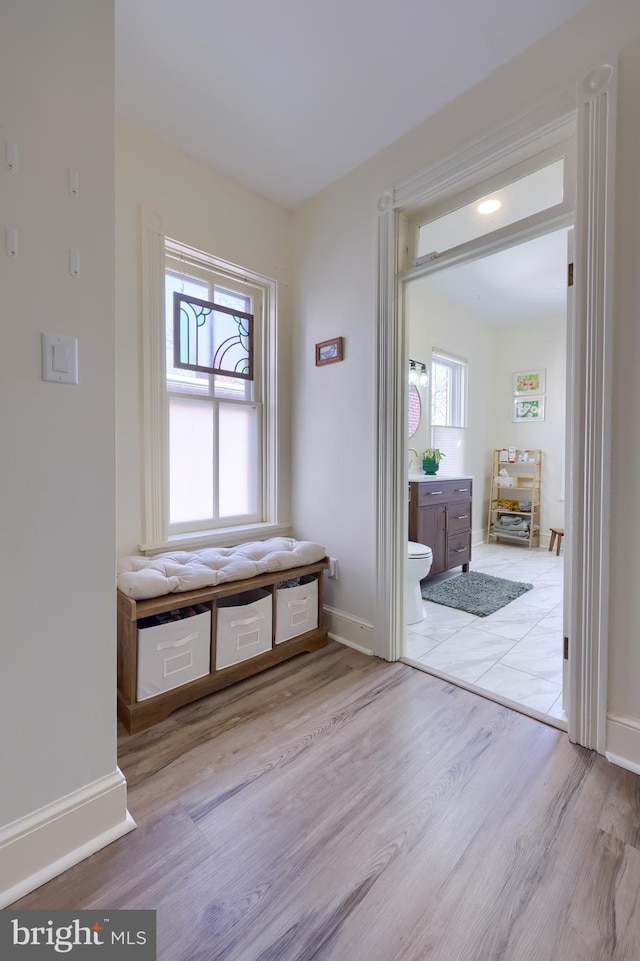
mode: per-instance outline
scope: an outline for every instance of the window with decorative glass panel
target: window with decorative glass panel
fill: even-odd
[[[225,366],[212,360],[206,365],[211,370],[203,371],[201,358],[189,365],[188,329],[203,326],[196,335],[205,346],[224,355],[225,344],[234,339],[225,332],[223,342],[216,344],[216,333],[206,325],[213,324],[216,315],[240,329],[245,315],[251,315],[252,355],[260,359],[264,308],[264,290],[240,279],[220,275],[208,268],[168,257],[165,274],[166,322],[166,387],[168,418],[169,534],[247,524],[263,520],[262,488],[263,381],[260,362],[251,365],[251,373],[211,372]],[[193,298],[208,305],[195,320],[188,317],[189,300]],[[236,370],[248,370],[246,358]]]

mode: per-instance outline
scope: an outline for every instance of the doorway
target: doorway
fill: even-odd
[[[409,390],[419,391],[420,420],[410,425],[409,479],[424,477],[413,452],[455,437],[457,462],[445,455],[439,466],[436,488],[444,479],[472,475],[474,494],[470,570],[508,581],[532,585],[519,597],[486,617],[424,600],[425,619],[406,626],[403,661],[565,730],[567,721],[563,700],[563,603],[565,544],[559,554],[548,551],[550,528],[565,528],[565,429],[567,342],[567,227],[459,265],[412,279],[405,287],[404,310],[409,356],[432,373]],[[529,452],[542,451],[539,509],[530,511],[531,490],[504,492],[502,517],[516,521],[518,528],[536,526],[530,533],[492,533],[497,512],[489,512],[496,492],[492,485],[492,450],[511,447],[529,461]],[[430,362],[444,353],[464,360],[466,381],[464,427],[446,427],[448,405],[443,400],[439,364]],[[529,367],[542,373],[541,392],[529,395],[544,405],[543,416],[532,421],[514,421],[513,375]],[[422,584],[430,590],[462,573],[460,566],[430,577]],[[514,478],[532,471],[516,464],[504,470]],[[517,493],[518,503],[506,503]]]
[[[567,483],[572,494],[570,524],[572,531],[571,583],[568,634],[570,693],[568,729],[570,740],[604,754],[606,743],[609,537],[612,379],[610,363],[613,316],[613,262],[617,65],[605,61],[576,78],[575,84],[534,105],[501,126],[403,182],[391,186],[378,197],[376,317],[376,530],[375,651],[382,659],[397,660],[401,652],[406,555],[407,512],[397,510],[404,503],[408,473],[405,456],[407,412],[400,400],[400,383],[406,377],[406,341],[400,313],[400,296],[406,271],[407,236],[411,212],[445,193],[449,195],[483,179],[482,174],[497,170],[569,136],[575,136],[577,159],[575,224],[576,240],[574,295],[576,320],[569,344],[570,389],[574,423],[568,439]]]

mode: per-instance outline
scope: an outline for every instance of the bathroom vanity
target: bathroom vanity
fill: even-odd
[[[423,479],[409,479],[409,540],[424,544],[431,548],[433,557],[429,576],[460,566],[464,573],[468,571],[471,558],[473,479],[469,477],[439,479],[425,475]]]

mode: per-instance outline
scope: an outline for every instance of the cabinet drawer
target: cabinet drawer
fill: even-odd
[[[452,503],[447,506],[447,528],[450,536],[457,533],[471,530],[471,501],[461,501]]]
[[[460,565],[469,563],[471,552],[471,531],[464,533],[449,535],[447,543],[447,563],[448,567],[454,567]]]
[[[459,480],[442,480],[440,481],[419,482],[412,486],[418,487],[418,502],[419,506],[441,503],[447,503],[453,500],[458,500],[464,495],[471,496],[472,485],[471,481]]]

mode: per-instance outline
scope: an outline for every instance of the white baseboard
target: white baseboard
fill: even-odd
[[[5,908],[30,892],[135,828],[135,823],[126,809],[126,779],[117,767],[114,772],[0,829],[0,908]]]
[[[607,715],[605,755],[609,761],[640,775],[640,720],[631,717],[608,712]]]
[[[324,621],[327,627],[330,638],[346,646],[368,655],[374,655],[374,627],[371,623],[361,620],[346,612],[325,606],[323,610],[324,614]]]
[[[476,547],[485,544],[487,536],[486,528],[481,529],[473,531],[472,534],[472,547]]]

